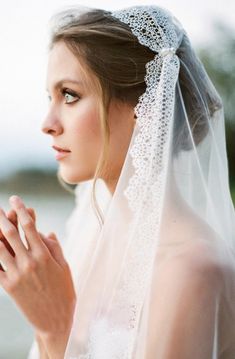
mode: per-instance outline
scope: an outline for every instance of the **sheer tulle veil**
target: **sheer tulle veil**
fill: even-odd
[[[79,184],[76,190],[77,206],[68,223],[68,236],[64,249],[73,272],[78,298],[73,324],[65,354],[66,359],[84,358],[111,359],[193,358],[197,359],[222,358],[231,359],[235,357],[235,291],[234,274],[235,252],[235,214],[229,189],[224,117],[222,101],[194,50],[186,33],[179,21],[167,10],[155,6],[136,6],[111,12],[107,15],[129,26],[141,44],[150,48],[155,54],[153,60],[146,64],[146,91],[141,95],[135,108],[136,123],[115,192],[112,196],[101,178],[97,183],[97,200],[104,213],[104,222],[101,228],[90,204],[92,180]],[[185,86],[190,82],[193,108],[189,108],[182,93],[183,84],[178,81],[181,68],[185,75]],[[205,288],[211,285],[213,296],[201,299],[204,287],[193,292],[194,278],[205,278]],[[66,26],[84,13],[80,7],[77,11],[63,12],[59,26]],[[197,305],[188,308],[189,296],[198,297]]]

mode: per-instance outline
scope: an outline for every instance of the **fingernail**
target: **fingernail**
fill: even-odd
[[[23,203],[20,197],[16,195],[14,195],[10,197],[9,200],[12,204],[21,205]]]

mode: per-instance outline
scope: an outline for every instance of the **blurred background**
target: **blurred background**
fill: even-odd
[[[74,197],[59,184],[56,176],[57,164],[51,146],[51,139],[40,132],[40,126],[47,111],[46,74],[48,34],[49,30],[48,23],[50,16],[57,11],[79,3],[74,1],[54,0],[41,1],[23,0],[18,0],[1,3],[0,20],[1,53],[0,60],[0,142],[1,146],[0,159],[0,207],[9,210],[8,198],[13,194],[19,194],[27,205],[33,207],[37,214],[38,229],[45,234],[52,230],[56,232],[62,242],[66,236],[66,222],[74,206]],[[235,1],[219,0],[216,3],[212,0],[199,0],[193,3],[186,0],[133,1],[127,0],[119,0],[118,5],[106,0],[87,1],[81,0],[79,4],[92,7],[99,7],[107,9],[112,9],[139,4],[155,4],[169,9],[182,23],[187,32],[196,51],[203,62],[213,82],[223,99],[226,119],[226,134],[231,194],[235,204],[235,59]],[[0,359],[21,359],[26,358],[33,338],[32,328],[6,293],[0,287]]]

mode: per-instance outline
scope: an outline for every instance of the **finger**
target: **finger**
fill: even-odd
[[[15,211],[16,210],[11,209],[7,214],[7,218],[14,224],[18,231],[18,220],[17,215]],[[9,244],[6,239],[3,235],[0,229],[0,241],[2,241],[5,245],[8,250],[12,256],[15,256],[15,254],[12,248]],[[35,222],[36,217],[33,208],[27,208],[27,209],[29,213]],[[1,266],[0,268],[1,270]],[[27,242],[27,239],[26,240]]]
[[[4,273],[4,268],[2,266],[0,262],[0,271],[3,271]]]
[[[2,266],[1,265],[0,263],[0,284],[5,290],[5,286],[7,283],[7,275]]]
[[[17,256],[22,259],[26,257],[26,249],[22,241],[21,240],[19,233],[15,227],[9,220],[6,216],[5,212],[0,208],[0,227],[3,234],[6,240]]]
[[[31,208],[27,208],[27,210],[34,222],[36,222],[36,215],[34,209],[30,207]]]
[[[7,214],[7,218],[16,226],[18,226],[18,220],[17,215],[15,210],[11,209]],[[35,212],[33,208],[29,207],[28,209],[27,207],[27,210],[30,215],[35,222],[36,218]]]
[[[13,210],[9,210],[7,214],[7,218],[14,224],[17,229],[18,229],[18,222],[16,212]],[[12,248],[7,241],[0,230],[0,241],[2,241],[7,249],[14,258],[15,256],[15,254]],[[0,270],[3,271],[4,271],[4,269],[0,263]]]
[[[14,210],[10,210],[7,214],[7,218],[16,226],[17,226],[17,218],[16,214]],[[0,239],[5,237],[3,235],[0,229]]]
[[[7,214],[7,218],[14,224],[18,231],[17,217],[16,214],[14,210],[10,210]],[[0,232],[0,241],[2,241],[6,247],[7,249],[14,258],[15,254],[12,248],[9,244],[6,239],[2,233],[1,229]]]
[[[12,223],[13,224],[16,226],[17,226],[17,218],[16,214],[14,210],[10,210],[7,214],[7,217]],[[0,229],[0,240],[3,236],[4,239],[4,237],[2,233]]]
[[[9,252],[13,257],[15,257],[15,253],[13,249],[8,242],[4,236],[2,235],[1,239],[0,237],[0,242],[2,242],[5,246]]]
[[[16,268],[16,264],[14,259],[9,252],[5,246],[1,241],[0,243],[0,262],[3,263],[6,268],[5,272],[7,272],[11,273],[15,272]]]
[[[18,220],[17,215],[15,210],[11,209],[7,214],[7,218],[18,228]],[[33,208],[27,208],[27,210],[30,215],[35,222],[36,218],[35,213]]]
[[[28,243],[30,249],[38,253],[42,253],[42,251],[45,251],[45,246],[37,230],[36,225],[32,218],[28,212],[23,202],[20,197],[14,195],[9,198],[9,202],[10,204],[16,212],[18,217],[19,222],[23,230]]]
[[[15,211],[11,209],[7,214],[7,218],[14,224],[17,229],[18,227],[18,222],[17,215]]]
[[[34,208],[26,208],[27,211],[31,217],[34,223],[36,223],[36,218],[35,213],[33,209]],[[29,243],[26,237],[26,235],[24,235],[24,237],[26,241],[26,245],[28,250],[32,250],[31,249],[29,245]]]

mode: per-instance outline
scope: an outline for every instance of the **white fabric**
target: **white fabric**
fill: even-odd
[[[155,54],[153,60],[146,64],[146,91],[140,98],[135,110],[137,119],[120,177],[112,197],[101,179],[97,188],[98,204],[104,207],[105,219],[101,229],[90,204],[91,181],[78,186],[77,194],[81,199],[68,225],[70,232],[65,251],[72,270],[78,298],[72,328],[64,359],[215,359],[235,359],[235,215],[228,184],[228,173],[223,110],[220,98],[194,51],[180,23],[169,12],[155,6],[125,8],[110,15],[128,25],[141,44],[149,47]],[[179,76],[179,70],[183,71],[187,82],[191,87],[192,102],[197,110],[191,114],[183,97]],[[68,26],[71,21],[80,21],[77,12],[75,17],[62,18],[62,26]]]
[[[86,235],[86,230],[83,231],[84,227],[90,225],[90,230],[93,226],[98,226],[98,221],[94,216],[94,212],[91,206],[90,196],[88,194],[92,185],[90,180],[78,186],[76,190],[76,206],[66,224],[67,232],[67,239],[64,244],[64,252],[70,265],[75,283],[78,283],[78,265],[82,256],[79,247],[83,248],[84,244],[94,238],[90,231],[91,236]],[[128,331],[123,329],[118,329],[115,331],[110,331],[106,318],[102,318],[95,321],[91,331],[90,338],[91,342],[90,353],[92,359],[100,359],[125,358],[125,349],[127,345],[128,337]],[[220,317],[218,325],[220,325],[220,333],[216,330],[214,334],[215,345],[213,355],[207,357],[214,359],[220,358],[231,359],[234,357],[235,348],[234,343],[234,323],[226,313],[226,298],[223,294],[223,302],[220,303]],[[97,195],[99,203],[105,214],[111,201],[111,196],[104,183],[100,179],[97,183]],[[36,341],[34,341],[27,359],[40,359],[39,352]],[[226,276],[228,281],[224,283],[223,293],[226,294],[226,287],[229,288],[231,282],[234,281],[234,273],[232,277]],[[221,347],[219,355],[216,348],[218,344],[216,339],[219,334],[222,338],[220,343]],[[196,333],[191,329],[190,333],[196,341]],[[173,350],[172,358],[181,358],[176,352],[175,357]],[[163,355],[154,358],[164,359],[169,357]],[[205,320],[209,319],[205,313],[207,308],[204,310]],[[233,262],[234,258],[231,252],[230,257]],[[225,350],[230,347],[231,354]],[[176,325],[182,321],[179,318]],[[70,359],[78,358],[70,356]],[[166,309],[170,312],[168,306]],[[164,331],[161,326],[160,330]],[[180,250],[177,254],[180,255]],[[185,291],[184,296],[187,296]],[[219,306],[216,310],[219,311]],[[199,292],[194,294],[201,294]],[[170,256],[170,250],[168,255]]]

